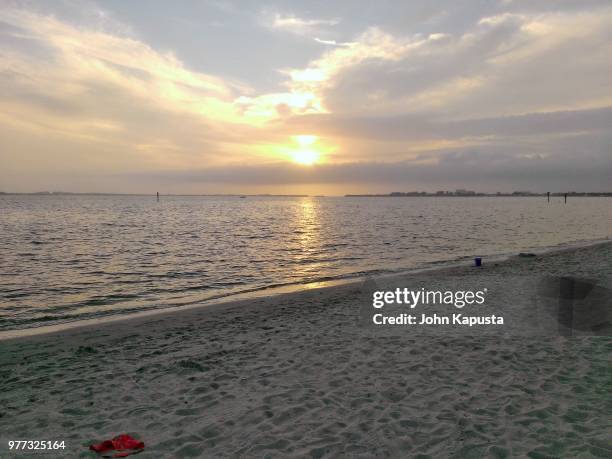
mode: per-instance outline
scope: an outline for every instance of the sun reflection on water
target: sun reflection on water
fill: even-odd
[[[302,278],[308,278],[318,276],[325,264],[324,262],[319,260],[323,252],[322,250],[320,233],[321,229],[320,218],[320,210],[318,201],[312,197],[306,197],[296,202],[295,214],[296,236],[297,234],[294,256],[292,260],[294,268],[294,276]]]

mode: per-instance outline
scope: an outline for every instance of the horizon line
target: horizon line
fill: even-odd
[[[441,190],[433,192],[427,191],[412,191],[404,192],[394,191],[386,193],[356,193],[334,194],[270,193],[160,193],[156,192],[148,193],[106,192],[77,192],[55,191],[13,192],[0,191],[0,195],[24,195],[47,196],[76,195],[103,196],[155,196],[198,197],[214,196],[221,197],[343,197],[488,197],[510,197],[547,196],[548,192],[552,196],[591,196],[612,196],[612,191],[569,191],[535,192],[524,190],[517,190],[509,192],[485,192],[463,189]]]

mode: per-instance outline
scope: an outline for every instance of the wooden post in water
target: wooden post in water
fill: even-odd
[[[157,202],[159,202],[159,192],[157,192]]]

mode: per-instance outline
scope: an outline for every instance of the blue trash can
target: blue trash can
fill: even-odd
[[[481,267],[482,265],[482,258],[480,257],[475,257],[474,262],[475,260],[475,266],[477,267]]]

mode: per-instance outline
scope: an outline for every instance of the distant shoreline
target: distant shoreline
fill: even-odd
[[[463,192],[459,191],[453,192],[449,191],[445,192],[430,193],[424,192],[395,192],[387,194],[348,194],[344,197],[389,197],[393,198],[398,197],[547,197],[547,193],[516,192],[508,193],[491,193]],[[549,197],[612,197],[612,192],[551,192]]]
[[[15,195],[38,196],[148,196],[156,196],[156,193],[144,194],[146,193],[126,193],[80,192],[25,192],[21,193],[17,192],[0,192],[0,195]],[[224,194],[220,193],[216,194],[161,194],[160,192],[159,196],[172,197],[204,197],[208,196],[213,197],[309,197],[312,195],[300,194]]]
[[[222,193],[200,194],[159,194],[159,196],[170,197],[280,197],[381,197],[385,198],[390,197],[496,197],[546,197],[547,193],[516,192],[506,193],[454,192],[395,192],[384,194],[361,194],[327,195],[291,194],[226,194]],[[44,192],[0,192],[0,196],[144,196],[156,196],[156,193],[120,193],[88,192]],[[612,197],[612,192],[550,192],[551,197],[590,197]]]

